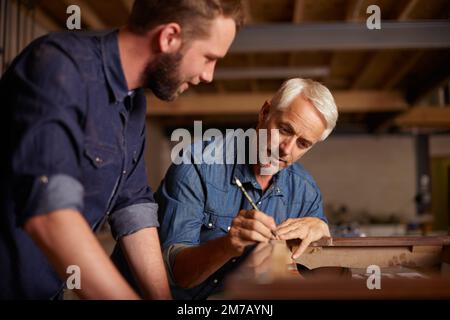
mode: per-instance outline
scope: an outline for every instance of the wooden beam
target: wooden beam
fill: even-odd
[[[134,0],[122,0],[122,2],[124,6],[128,11],[128,13],[131,13],[134,2]]]
[[[409,59],[406,60],[403,64],[404,65],[399,66],[398,70],[392,75],[390,77],[387,81],[383,87],[383,89],[388,90],[389,90],[393,89],[410,70],[415,66],[419,59],[423,56],[424,52],[425,51],[417,51],[411,55]]]
[[[351,89],[359,89],[364,87],[364,83],[367,82],[367,79],[372,79],[374,70],[378,70],[381,61],[386,60],[386,53],[381,52],[377,53],[374,53],[364,69],[359,72],[359,76],[354,82]],[[411,13],[416,6],[419,0],[412,0],[408,2],[399,15],[397,19],[399,21],[404,21],[408,19]],[[408,61],[405,64],[409,67],[413,67],[413,64],[407,63]],[[396,75],[393,75],[393,77],[397,77],[401,75],[399,71]],[[400,71],[407,72],[410,70],[402,70],[405,68],[400,68]],[[389,56],[392,58],[392,55]],[[389,68],[389,66],[386,67]]]
[[[421,79],[414,82],[411,86],[407,88],[406,99],[410,105],[420,104],[420,101],[437,88],[450,80],[450,60],[444,53],[436,58],[433,62],[440,67],[435,69],[420,77]]]
[[[366,23],[345,23],[277,24],[261,24],[245,27],[238,34],[229,51],[235,53],[265,53],[310,50],[356,50],[373,49],[377,50],[386,49],[414,49],[425,48],[429,49],[450,48],[450,38],[446,35],[450,34],[450,21],[422,21],[420,22],[383,22],[383,29],[375,31],[367,29]]]
[[[293,16],[293,23],[295,23],[297,24],[302,22],[304,17],[305,4],[305,0],[295,0]]]
[[[244,20],[246,25],[249,25],[254,23],[253,16],[251,8],[250,1],[248,0],[242,0],[242,4],[244,12]]]
[[[262,67],[240,68],[220,68],[215,71],[214,78],[216,80],[227,80],[250,79],[285,79],[293,77],[312,78],[322,78],[329,75],[329,68],[325,66],[296,67],[291,67],[288,66],[284,67]],[[255,65],[253,62],[251,65]]]
[[[47,31],[60,31],[64,28],[63,27],[59,25],[56,21],[51,18],[40,8],[36,8],[35,11],[35,17],[36,21],[41,27]]]
[[[400,127],[409,129],[413,128],[432,129],[450,129],[450,106],[442,107],[435,107],[419,106],[411,109],[398,116],[394,120],[394,124]]]
[[[409,0],[409,1],[404,8],[400,14],[398,18],[399,21],[404,21],[408,20],[411,14],[411,13],[416,7],[419,1],[420,0]]]
[[[176,100],[169,103],[163,102],[150,95],[148,97],[148,114],[153,116],[186,115],[219,115],[234,114],[239,115],[250,114],[248,115],[257,114],[264,102],[272,97],[274,93],[252,93],[248,94],[238,93],[233,94],[216,94],[188,95],[180,97]],[[355,112],[353,113],[366,112],[393,112],[406,110],[408,106],[404,100],[400,92],[372,91],[337,91],[333,93],[339,112],[344,113]]]
[[[305,0],[295,0],[292,21],[295,25],[301,23],[304,18],[305,2]],[[289,66],[293,66],[294,65],[295,57],[295,53],[290,53],[289,58],[288,64]]]
[[[361,20],[360,15],[364,1],[365,0],[351,0],[347,8],[346,16],[346,20],[352,22],[360,21]]]

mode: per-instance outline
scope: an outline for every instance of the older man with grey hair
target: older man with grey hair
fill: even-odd
[[[259,114],[257,130],[267,129],[268,135],[267,152],[271,161],[264,163],[202,164],[196,162],[172,165],[155,196],[159,205],[160,235],[173,296],[177,299],[204,299],[219,289],[224,275],[234,268],[247,247],[277,238],[285,240],[297,238],[302,239],[301,247],[292,254],[294,258],[300,255],[310,243],[330,234],[323,210],[321,193],[315,181],[297,161],[318,142],[324,140],[331,132],[335,126],[338,114],[334,100],[329,90],[318,82],[298,78],[286,81],[271,100],[265,102]],[[260,210],[254,209],[239,187],[241,183]],[[200,142],[202,149],[207,147],[210,143]],[[228,152],[228,146],[223,149]]]

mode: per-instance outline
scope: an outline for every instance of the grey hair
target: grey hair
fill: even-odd
[[[302,94],[308,99],[309,99],[316,108],[325,118],[327,126],[321,138],[321,141],[325,140],[333,130],[336,125],[338,117],[338,110],[331,92],[323,85],[313,80],[309,79],[294,78],[284,82],[280,88],[270,101],[271,106],[277,110],[281,110],[287,108],[295,98]]]

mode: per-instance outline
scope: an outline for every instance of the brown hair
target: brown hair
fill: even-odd
[[[174,22],[178,23],[182,27],[184,39],[208,37],[209,33],[210,22],[221,15],[228,18],[232,18],[235,22],[238,31],[243,24],[244,17],[241,0],[135,0],[131,14],[129,18],[128,25],[131,31],[138,34],[143,34],[158,25]]]

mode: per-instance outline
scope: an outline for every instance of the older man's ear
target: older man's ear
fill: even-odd
[[[265,101],[259,113],[258,120],[259,125],[265,123],[271,110],[271,106],[269,101]]]

